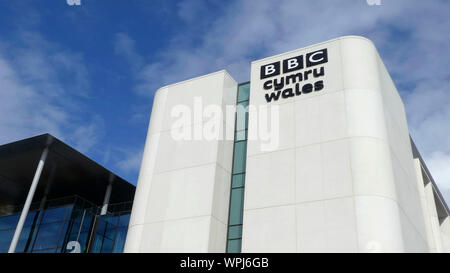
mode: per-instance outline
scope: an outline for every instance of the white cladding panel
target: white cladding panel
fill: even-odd
[[[234,120],[227,120],[225,115],[202,119],[196,115],[200,102],[203,112],[209,106],[214,105],[222,109],[223,114],[227,105],[235,106],[237,84],[224,70],[215,73],[161,88],[155,95],[151,118],[128,232],[125,248],[125,252],[225,252],[226,239],[233,142],[232,138],[227,141],[226,134],[234,131]],[[195,132],[203,132],[207,122],[217,119],[220,129],[220,135],[215,139],[205,140],[203,134],[196,140]],[[190,111],[192,117],[184,125],[176,122],[181,116],[173,116],[173,112],[179,105]],[[173,133],[181,130],[189,131],[193,134],[190,139],[175,139]],[[200,111],[200,115],[207,115]]]
[[[348,36],[256,61],[251,66],[250,103],[251,107],[249,117],[242,245],[242,252],[418,252],[450,250],[450,226],[448,218],[440,227],[430,183],[425,188],[419,161],[413,159],[406,116],[402,101],[373,44],[365,38]],[[181,129],[174,125],[173,109],[182,104],[193,111],[197,106],[195,98],[201,98],[202,106],[217,105],[226,113],[226,106],[235,105],[237,84],[224,70],[215,73],[161,88],[155,95],[153,108],[124,252],[225,252],[226,242],[233,149],[233,139],[174,140],[172,133]],[[269,128],[277,128],[268,139],[262,137],[261,117],[268,114],[260,109],[279,115],[270,122]],[[234,131],[234,115],[230,121],[225,116],[217,117],[222,136]],[[204,121],[193,118],[187,125],[194,132],[203,129]]]
[[[275,252],[279,251],[298,252],[345,252],[366,251],[409,252],[428,251],[427,236],[409,137],[409,133],[403,104],[373,44],[365,38],[351,36],[338,39],[257,61],[252,63],[250,101],[251,105],[267,107],[272,110],[278,107],[279,117],[279,145],[270,150],[264,150],[260,139],[249,139],[247,164],[242,252]],[[284,73],[282,64],[297,56],[303,56],[303,68],[292,72]],[[279,99],[268,102],[265,95],[275,91],[275,81],[280,84],[281,78],[285,80]],[[312,91],[292,96],[287,89],[292,88],[294,93],[299,82],[298,90],[309,83],[314,87]],[[278,63],[280,67],[279,75],[264,78],[264,72],[274,72],[273,66],[267,70],[264,66]],[[304,80],[286,85],[286,77],[301,72]],[[249,136],[258,132],[258,123],[250,117]],[[308,56],[320,51],[311,58],[319,64],[308,67]],[[320,63],[324,56],[325,49],[327,61]],[[286,237],[291,237],[291,241],[297,241],[294,246]],[[322,67],[325,75],[320,74]],[[279,244],[285,244],[284,250]]]

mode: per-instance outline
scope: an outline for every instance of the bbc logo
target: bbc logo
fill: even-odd
[[[262,66],[260,72],[260,79],[263,79],[279,75],[281,72],[281,63],[282,63],[282,69],[283,73],[286,73],[302,69],[306,66],[306,67],[310,67],[328,62],[327,49],[322,49],[317,51],[306,54],[305,59],[303,54],[301,55],[287,59],[280,62],[276,62]]]

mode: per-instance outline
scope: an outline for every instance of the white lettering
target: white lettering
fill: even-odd
[[[269,65],[265,66],[265,74],[268,75],[272,74],[276,71],[275,69],[275,65],[271,64],[273,65]]]
[[[320,61],[324,60],[324,57],[323,57],[319,59],[315,59],[315,56],[319,54],[323,54],[323,51],[319,51],[319,52],[314,53],[310,55],[309,60],[312,63],[320,62]]]
[[[290,70],[294,68],[298,67],[299,63],[298,63],[297,59],[293,58],[295,59],[289,59],[287,65],[288,63],[288,69]]]

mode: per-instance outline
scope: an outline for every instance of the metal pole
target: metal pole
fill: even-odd
[[[106,190],[103,203],[102,209],[100,215],[105,215],[107,212],[108,206],[110,199],[110,197],[112,189],[112,183],[114,179],[114,175],[111,174],[109,178],[109,183]]]
[[[34,194],[38,184],[43,169],[49,150],[47,146],[43,152],[40,159],[31,185],[28,193],[26,201],[23,208],[12,240],[10,246],[8,253],[14,253],[16,249],[20,235],[22,231],[28,212],[34,196]]]
[[[48,183],[46,187],[44,192],[44,196],[41,200],[40,207],[39,205],[39,209],[41,212],[44,208],[47,201],[48,194],[49,194],[51,187],[55,177],[56,169],[56,163],[52,164],[51,163],[51,167],[50,176],[48,180]]]

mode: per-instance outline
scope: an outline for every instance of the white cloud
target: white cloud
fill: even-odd
[[[183,0],[185,1],[180,1],[177,6],[178,10],[177,11],[178,15],[183,21],[187,23],[194,24],[199,21],[198,20],[198,16],[207,16],[210,12],[204,2],[199,1],[195,0]],[[208,5],[209,4],[214,1],[209,1]]]
[[[438,151],[431,153],[427,162],[427,165],[434,176],[438,177],[444,181],[450,181],[450,153],[449,153]],[[441,189],[444,193],[446,191],[450,191],[450,185],[447,183],[443,183]]]
[[[5,143],[45,132],[51,132],[57,135],[61,134],[58,124],[64,123],[67,119],[67,115],[56,106],[52,105],[38,92],[31,86],[21,82],[16,73],[6,60],[0,55],[0,84],[1,88],[0,97],[0,133],[0,143]]]
[[[124,57],[130,65],[133,70],[136,71],[142,67],[143,63],[143,58],[136,51],[135,45],[135,41],[128,36],[127,34],[123,33],[118,33],[115,35],[114,48],[115,53]]]
[[[17,42],[3,42],[0,47],[0,143],[2,144],[44,133],[49,133],[67,142],[83,152],[87,152],[96,144],[103,129],[103,121],[99,116],[83,117],[85,110],[81,103],[81,99],[89,97],[89,84],[88,73],[81,55],[61,49],[55,44],[49,43],[38,34],[30,32],[21,32]]]
[[[150,63],[141,71],[141,83],[138,89],[143,93],[153,93],[161,85],[173,82],[226,68],[238,81],[247,81],[249,77],[249,64],[253,59],[267,56],[298,48],[339,36],[351,34],[362,29],[371,31],[376,29],[378,21],[382,18],[390,18],[397,12],[402,11],[398,4],[382,9],[368,6],[364,1],[300,1],[296,0],[272,1],[262,1],[234,1],[223,9],[224,13],[208,24],[200,33],[196,27],[190,27],[183,28],[180,34],[172,38],[172,44],[158,55],[159,59]],[[185,20],[195,16],[197,24],[202,24],[202,16],[192,11],[201,10],[196,2],[184,1],[180,7],[181,18]]]
[[[412,136],[433,173],[434,177],[441,189],[450,189],[448,156],[450,152],[450,101],[449,89],[450,83],[448,40],[450,42],[450,2],[441,0],[415,0],[382,1],[382,6],[369,6],[365,0],[331,1],[327,0],[305,1],[292,0],[270,1],[257,0],[234,1],[222,5],[223,14],[212,20],[208,17],[208,27],[199,29],[188,24],[204,24],[200,15],[202,8],[194,1],[186,1],[180,3],[178,13],[181,19],[188,23],[172,41],[170,46],[158,54],[158,58],[147,64],[139,73],[137,88],[139,93],[151,96],[160,86],[225,68],[240,82],[249,80],[249,65],[252,60],[299,48],[344,35],[362,35],[374,40],[404,100],[408,116]],[[450,202],[450,194],[445,198]]]
[[[129,150],[123,150],[121,151],[122,155],[121,159],[116,162],[116,165],[119,170],[125,173],[129,173],[138,172],[140,168],[142,156],[143,154],[143,147],[140,147],[142,148],[133,151]]]
[[[69,137],[73,144],[80,152],[85,153],[92,150],[95,145],[100,142],[100,141],[104,135],[105,127],[103,119],[98,115],[94,115],[88,122],[83,124],[82,126],[78,126],[74,128]]]

